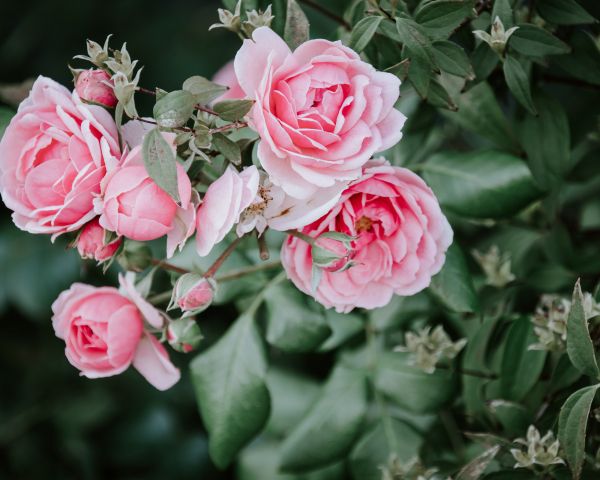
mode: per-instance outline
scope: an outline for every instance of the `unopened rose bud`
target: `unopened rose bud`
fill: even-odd
[[[216,285],[213,280],[194,273],[189,273],[181,276],[175,285],[169,309],[178,308],[184,312],[184,318],[200,312],[207,308],[212,302],[215,293]]]
[[[110,85],[112,84],[111,77],[106,71],[98,69],[89,69],[79,73],[76,80],[75,89],[80,98],[85,101],[94,103],[109,107],[113,107],[118,103],[113,89]]]
[[[124,245],[123,252],[119,255],[118,260],[119,264],[126,270],[131,271],[142,271],[151,265],[152,258],[152,253],[148,246],[143,243],[131,240],[127,240]]]
[[[352,259],[355,253],[351,246],[352,237],[336,232],[329,232],[318,237],[312,246],[311,250],[313,265],[329,272],[335,272],[342,271],[352,266]]]
[[[123,240],[119,237],[110,240],[111,232],[108,232],[99,225],[98,219],[94,219],[83,228],[77,240],[76,247],[81,257],[85,259],[93,259],[101,263],[110,259],[116,253]]]
[[[170,322],[167,328],[167,339],[172,348],[183,353],[188,353],[194,350],[198,345],[203,337],[197,324],[193,318],[182,318]]]

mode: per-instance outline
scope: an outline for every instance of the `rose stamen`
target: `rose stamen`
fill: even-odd
[[[361,216],[356,222],[355,224],[355,228],[357,233],[361,233],[372,230],[373,221],[369,218],[365,216]]]

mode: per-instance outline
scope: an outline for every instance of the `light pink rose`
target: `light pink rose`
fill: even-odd
[[[101,215],[99,221],[102,227],[130,239],[140,241],[149,241],[167,235],[167,252],[169,257],[173,254],[177,246],[182,246],[186,239],[193,234],[195,223],[195,212],[198,200],[197,193],[192,191],[190,180],[182,166],[177,164],[178,189],[180,201],[180,206],[150,178],[143,163],[141,145],[137,145],[129,152],[121,165],[109,171],[102,183],[102,196],[96,203],[96,210]]]
[[[235,69],[238,80],[247,97],[254,99],[255,103],[249,115],[250,125],[259,133],[258,158],[274,183],[282,187],[287,194],[300,199],[308,199],[321,189],[331,187],[339,182],[346,183],[360,176],[362,167],[374,153],[389,148],[400,140],[405,116],[393,107],[399,96],[400,81],[392,74],[377,71],[370,65],[361,60],[357,53],[337,42],[319,39],[307,41],[292,52],[281,38],[266,26],[254,30],[252,40],[245,40],[235,59]]]
[[[188,273],[179,277],[173,289],[173,295],[168,309],[177,307],[184,313],[183,317],[187,317],[200,312],[207,308],[213,300],[216,286],[214,280],[206,278],[200,274],[192,273]]]
[[[85,259],[92,259],[99,262],[103,262],[111,258],[118,249],[123,240],[119,237],[106,244],[106,231],[100,226],[97,217],[84,226],[77,240],[76,247],[81,257]]]
[[[45,77],[37,77],[28,98],[21,103],[17,113],[8,126],[0,143],[0,192],[7,207],[14,211],[13,220],[18,227],[32,233],[43,233],[57,235],[79,229],[94,217],[93,199],[100,191],[100,183],[105,174],[107,164],[116,163],[121,156],[115,122],[111,116],[104,108],[83,103],[75,93],[71,94],[66,88]]]
[[[233,61],[229,61],[220,69],[216,72],[212,80],[217,84],[229,87],[229,90],[213,101],[215,102],[232,99],[242,99],[246,97],[245,93],[240,86],[235,74],[234,63]]]
[[[207,256],[214,246],[219,243],[239,220],[241,214],[251,203],[255,198],[258,190],[259,180],[259,173],[255,166],[246,167],[240,174],[234,167],[229,166],[221,177],[212,183],[208,188],[196,215],[196,246],[199,256]]]
[[[88,102],[93,102],[108,107],[114,107],[118,101],[110,84],[112,84],[111,77],[106,71],[99,69],[90,69],[82,71],[78,75],[75,84],[75,90],[81,99]]]
[[[432,276],[439,272],[445,260],[445,253],[452,241],[453,232],[433,193],[420,177],[407,169],[391,166],[386,162],[379,160],[370,162],[364,167],[362,177],[351,184],[343,194],[338,204],[325,216],[303,229],[303,233],[315,238],[325,232],[335,231],[358,237],[352,244],[354,251],[353,261],[356,265],[343,272],[324,272],[313,297],[327,308],[334,307],[340,312],[348,312],[357,307],[371,309],[386,305],[394,294],[406,296],[415,294],[428,286]],[[284,243],[281,256],[283,264],[289,277],[298,288],[309,295],[313,295],[311,286],[312,262],[310,244],[291,235]]]
[[[53,314],[52,321],[56,335],[66,342],[65,354],[69,362],[88,378],[98,378],[111,376],[124,372],[131,364],[154,386],[160,390],[168,389],[180,379],[179,370],[172,365],[164,348],[154,337],[144,331],[144,320],[158,328],[163,325],[162,317],[140,295],[136,300],[111,287],[95,287],[75,282],[69,290],[62,292],[52,306]],[[149,308],[155,311],[148,316]],[[128,281],[121,277],[121,283]],[[131,284],[126,289],[134,288]]]

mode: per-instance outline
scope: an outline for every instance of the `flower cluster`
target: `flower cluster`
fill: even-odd
[[[164,267],[164,260],[153,259],[144,243],[166,237],[166,258],[172,257],[195,234],[196,253],[203,258],[233,230],[239,238],[255,231],[260,237],[268,228],[289,233],[281,252],[282,264],[293,284],[325,306],[346,313],[357,307],[371,309],[386,305],[394,295],[412,295],[426,288],[443,264],[453,233],[432,191],[417,174],[373,156],[399,142],[406,117],[395,108],[401,82],[394,74],[378,71],[340,41],[308,40],[293,50],[269,27],[272,10],[247,12],[247,21],[241,21],[237,12],[220,11],[222,25],[247,36],[235,58],[216,75],[216,84],[199,76],[186,80],[182,90],[167,92],[140,88],[138,60],[132,60],[125,44],[119,51],[88,41],[88,55],[75,57],[91,63],[93,68],[74,70],[75,86],[73,93],[49,78],[39,77],[0,142],[0,192],[18,227],[31,233],[74,236],[73,244],[81,256],[108,265],[116,258],[125,269],[142,272],[151,263]],[[75,284],[55,301],[53,323],[57,336],[65,341],[67,359],[89,378],[115,375],[132,365],[160,390],[170,387],[179,377],[161,341],[184,353],[193,350],[202,337],[193,317],[211,304],[217,286],[214,277],[219,261],[204,274],[177,270],[169,309],[182,312],[175,320],[146,301],[152,279],[136,284],[133,272],[121,278],[121,289]],[[255,164],[241,154],[248,146],[227,135],[239,128],[249,128],[258,134]],[[134,97],[140,91],[157,96],[152,118],[139,118]],[[211,177],[204,172],[204,167],[221,171]],[[221,156],[224,163],[211,165],[212,159]],[[122,125],[123,115],[131,119]]]
[[[532,425],[528,427],[526,438],[520,438],[515,440],[516,443],[525,447],[525,451],[519,448],[511,449],[511,453],[516,461],[515,468],[528,468],[532,469],[536,465],[547,467],[558,464],[565,464],[565,461],[559,456],[560,442],[555,437],[552,431],[548,431],[542,438],[540,432]]]

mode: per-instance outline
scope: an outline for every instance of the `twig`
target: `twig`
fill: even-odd
[[[269,259],[270,255],[268,247],[264,233],[264,231],[262,236],[260,235],[257,230],[257,240],[259,248],[259,255],[261,260],[265,261]]]
[[[169,263],[162,260],[152,258],[150,262],[154,265],[164,269],[167,270],[173,271],[173,272],[182,274],[191,273],[191,271],[187,269],[179,267]]]
[[[155,121],[147,119],[140,117],[135,117],[132,119],[146,123],[151,124],[158,126],[158,123]],[[171,129],[185,132],[194,132],[194,130],[188,127],[175,127]]]
[[[237,247],[241,241],[245,238],[245,234],[244,236],[236,238],[215,261],[208,269],[204,275],[205,278],[211,277],[215,274],[225,261]]]
[[[244,128],[248,126],[248,122],[234,122],[228,124],[221,127],[210,129],[210,133],[212,134],[226,131],[234,129],[239,129]]]
[[[351,30],[352,28],[350,24],[342,17],[327,9],[322,6],[315,1],[311,0],[298,0],[302,3],[310,7],[331,19],[335,21],[341,25],[347,30]]]
[[[314,245],[315,239],[297,230],[289,230],[284,233],[286,233],[300,239],[310,244],[310,245]]]
[[[272,261],[274,262],[261,263],[244,268],[233,270],[216,277],[215,280],[218,282],[222,282],[236,279],[252,273],[276,268],[281,267],[281,261]]]

